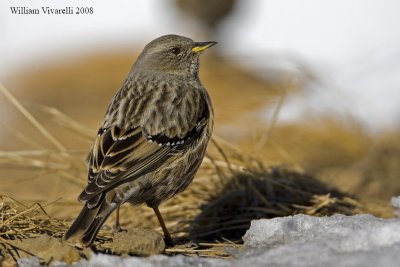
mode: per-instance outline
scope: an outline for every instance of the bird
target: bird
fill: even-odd
[[[237,0],[204,0],[200,1],[196,0],[176,0],[172,3],[186,16],[179,17],[184,20],[191,19],[197,21],[200,27],[202,34],[206,36],[218,36],[218,29],[221,24],[227,17],[233,13],[237,5],[238,5]],[[248,4],[248,3],[244,1],[240,4],[244,6]]]
[[[145,46],[130,70],[125,80],[112,99],[87,157],[88,173],[88,183],[77,199],[85,205],[62,239],[86,247],[91,246],[101,227],[112,212],[117,211],[116,229],[119,229],[119,207],[126,202],[135,206],[145,204],[154,210],[164,234],[165,243],[172,247],[174,243],[158,208],[161,203],[186,189],[193,179],[204,157],[213,130],[213,109],[210,97],[199,77],[199,63],[200,53],[218,43],[213,41],[205,42],[196,42],[184,36],[170,34],[156,38]]]

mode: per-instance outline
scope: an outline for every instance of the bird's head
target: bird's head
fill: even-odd
[[[160,72],[169,74],[184,75],[198,74],[199,58],[200,53],[210,47],[216,44],[218,42],[196,42],[189,38],[177,35],[165,35],[154,40],[147,44],[136,61],[134,69],[143,71]]]

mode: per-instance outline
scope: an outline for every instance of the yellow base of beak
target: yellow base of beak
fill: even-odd
[[[213,41],[209,42],[196,42],[194,48],[193,46],[192,51],[198,53],[203,51],[216,44],[218,43],[216,42]]]

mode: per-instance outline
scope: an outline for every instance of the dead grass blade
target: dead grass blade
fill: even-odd
[[[25,116],[28,121],[44,136],[60,151],[65,151],[66,149],[60,142],[56,140],[56,138],[47,131],[48,130],[41,125],[34,117],[30,112],[26,110],[20,102],[8,91],[4,85],[0,83],[0,91],[7,99],[10,103],[16,107],[18,111],[20,111],[23,116]]]

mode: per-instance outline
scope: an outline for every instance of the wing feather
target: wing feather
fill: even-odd
[[[156,125],[159,127],[152,127],[150,120],[141,125],[133,126],[127,123],[123,126],[119,125],[109,125],[105,128],[100,128],[92,149],[87,158],[89,169],[88,173],[89,179],[88,184],[79,197],[80,201],[87,202],[89,207],[95,207],[100,201],[104,192],[108,191],[123,183],[134,180],[141,176],[154,171],[169,159],[174,156],[191,147],[199,138],[203,132],[209,119],[209,111],[205,101],[199,101],[198,113],[195,117],[192,113],[187,115],[186,125],[191,125],[191,128],[183,127],[185,131],[171,130],[180,126],[171,124],[171,122],[182,123],[183,115],[177,112],[162,113],[163,116],[169,116],[172,114],[179,114],[179,116],[164,118],[168,125]],[[148,132],[149,129],[158,128],[157,132]]]
[[[105,152],[93,150],[92,155],[92,160],[93,166],[89,166],[89,173],[92,178],[85,189],[78,198],[82,201],[87,201],[101,193],[117,186],[122,183],[132,180],[148,172],[153,171],[155,167],[163,163],[168,157],[170,147],[160,147],[155,143],[151,143],[146,140],[140,130],[140,134],[136,134],[129,136],[121,136],[117,137]],[[109,129],[97,137],[95,143],[111,140],[107,136],[115,132],[114,127]],[[104,144],[95,144],[93,148],[105,148]],[[138,129],[133,129],[133,131],[138,131]]]

